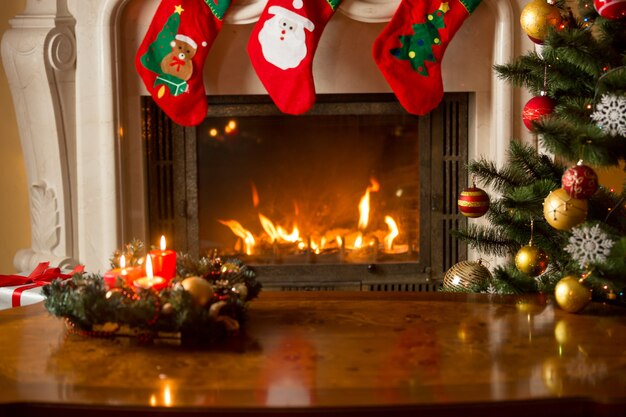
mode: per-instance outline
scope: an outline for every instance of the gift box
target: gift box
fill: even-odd
[[[55,279],[66,279],[70,277],[75,273],[83,272],[84,268],[81,264],[68,274],[61,272],[60,268],[49,268],[49,262],[41,262],[29,275],[0,275],[0,310],[5,309],[33,304],[45,300],[42,291],[42,287]]]
[[[0,310],[7,309],[14,307],[23,306],[32,304],[43,301],[45,298],[42,293],[42,288],[45,283],[39,284],[30,284],[15,286],[0,287]]]

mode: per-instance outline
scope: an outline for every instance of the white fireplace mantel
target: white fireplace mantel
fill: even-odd
[[[125,141],[138,141],[129,121],[139,110],[128,107],[129,79],[133,84],[132,90],[141,93],[143,88],[128,61],[127,25],[146,26],[158,4],[158,0],[137,2],[133,0],[28,0],[25,11],[10,21],[11,26],[2,39],[2,57],[16,110],[29,187],[32,233],[32,246],[17,253],[13,262],[18,270],[30,270],[43,259],[65,267],[81,262],[92,272],[102,271],[108,266],[108,256],[125,240],[129,216],[124,214],[132,205],[124,189]],[[514,17],[512,5],[520,0],[485,0],[475,14],[490,15],[482,21],[493,22],[493,39],[465,39],[462,48],[470,48],[478,42],[490,44],[491,62],[486,63],[488,87],[479,93],[475,102],[477,118],[471,122],[472,135],[470,156],[484,155],[498,163],[504,163],[504,154],[512,134],[512,89],[490,72],[491,65],[511,61],[514,51]],[[400,0],[344,0],[339,10],[346,19],[374,24],[389,21]],[[243,0],[235,3],[226,18],[226,24],[244,26],[257,20],[266,0]],[[444,85],[448,79],[455,89],[465,89],[467,65],[447,66],[444,60]],[[333,91],[322,75],[317,91]],[[125,16],[127,9],[146,9],[140,16]],[[214,85],[217,81],[205,75],[205,84]],[[141,200],[145,190],[139,189],[134,192]],[[134,213],[140,220],[146,213]],[[145,32],[145,27],[133,28]]]

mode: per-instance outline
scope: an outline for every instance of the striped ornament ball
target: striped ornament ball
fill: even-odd
[[[488,211],[490,204],[490,200],[488,194],[483,190],[474,186],[461,191],[457,201],[459,210],[465,217],[475,218],[483,216]]]
[[[477,261],[462,261],[452,266],[445,274],[443,282],[443,289],[450,291],[466,291],[474,289],[474,287],[485,287],[493,278],[490,272],[486,267],[482,265],[482,260]]]

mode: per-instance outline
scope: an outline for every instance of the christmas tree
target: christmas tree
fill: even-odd
[[[577,2],[534,0],[523,9],[521,19],[522,27],[538,47],[506,65],[495,66],[498,76],[518,87],[527,88],[534,96],[524,108],[523,121],[537,137],[537,146],[525,145],[513,140],[508,152],[508,165],[498,166],[486,159],[469,162],[468,171],[479,186],[489,187],[492,201],[485,221],[454,232],[456,237],[466,242],[480,253],[502,257],[505,261],[494,268],[493,278],[483,280],[465,288],[479,292],[508,293],[540,292],[555,293],[559,305],[570,312],[559,300],[559,286],[580,286],[587,295],[597,300],[624,302],[626,287],[626,181],[620,189],[608,189],[598,184],[595,168],[623,166],[626,152],[626,3],[606,0],[582,0]]]

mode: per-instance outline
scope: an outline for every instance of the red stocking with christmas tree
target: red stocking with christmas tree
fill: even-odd
[[[208,109],[203,80],[203,66],[211,46],[222,26],[222,20],[232,0],[162,0],[159,5],[143,41],[138,50],[135,61],[137,70],[148,90],[156,102],[172,120],[179,124],[188,126],[197,125],[205,118]]]
[[[315,89],[312,71],[312,62],[320,38],[325,26],[334,13],[341,0],[274,0],[269,0],[253,30],[248,45],[248,52],[254,69],[274,102],[282,112],[292,114],[301,114],[309,110],[315,101]]]
[[[467,17],[472,13],[482,0],[402,0],[392,19],[375,41],[373,49],[374,59],[400,102],[409,113],[420,115],[427,114],[439,104],[443,96],[443,87],[441,75],[441,62],[448,44]]]

